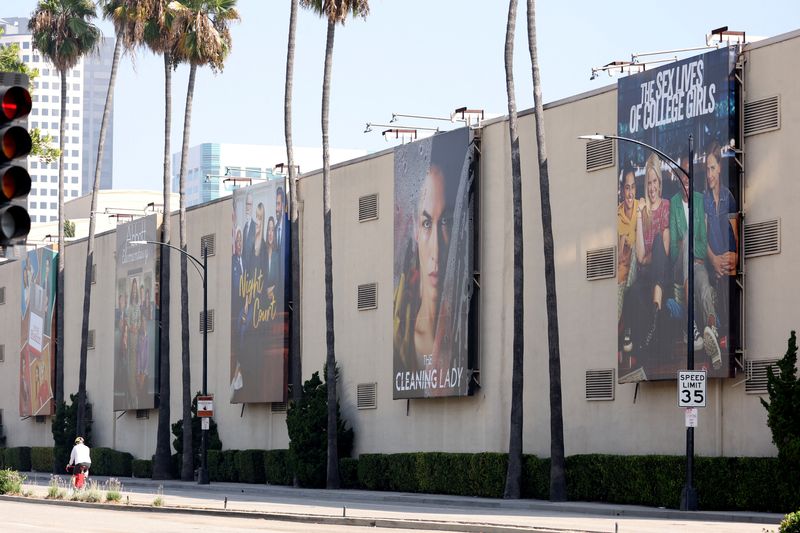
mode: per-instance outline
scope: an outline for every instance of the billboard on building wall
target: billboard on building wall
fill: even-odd
[[[473,153],[467,127],[398,147],[394,153],[394,295],[393,318],[393,399],[468,395],[472,378],[469,349],[469,312],[472,293],[473,245],[472,161]]]
[[[57,263],[57,252],[47,248],[39,248],[28,252],[22,260],[21,331],[19,407],[20,416],[50,415],[54,413],[53,397],[54,393],[54,362],[55,352],[54,331],[55,325],[54,316]]]
[[[288,307],[290,272],[290,248],[289,221],[284,181],[276,180],[236,189],[233,194],[233,206],[231,282],[231,339],[230,390],[232,403],[284,402],[286,397],[288,369],[289,317]]]
[[[687,368],[687,341],[693,345],[695,368],[708,370],[708,377],[729,377],[732,371],[731,358],[739,339],[739,291],[735,282],[740,248],[740,182],[734,150],[739,149],[739,108],[735,75],[736,49],[723,48],[618,80],[618,135],[638,140],[661,150],[693,174],[694,265],[694,325],[687,325],[688,229],[688,178],[648,149],[628,142],[618,141],[619,161],[617,212],[618,332],[618,369],[620,382],[675,379],[677,370]],[[689,136],[693,138],[694,158],[689,157]]]
[[[158,215],[154,214],[117,225],[114,342],[114,396],[113,407],[115,411],[146,409],[155,408],[159,338],[158,319],[159,312],[158,269],[159,246],[151,245],[131,244],[131,241],[158,241]]]

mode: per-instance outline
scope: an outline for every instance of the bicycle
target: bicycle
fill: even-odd
[[[88,468],[82,464],[78,465],[67,465],[66,470],[68,472],[72,471],[71,482],[71,486],[76,490],[82,490],[85,486],[86,479],[88,475]],[[79,466],[78,467],[76,472],[75,466]]]

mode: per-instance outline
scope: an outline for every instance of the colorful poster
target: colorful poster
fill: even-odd
[[[288,301],[290,294],[290,231],[287,202],[283,180],[274,180],[235,190],[233,196],[233,207],[231,283],[231,344],[230,391],[232,403],[251,403],[282,402],[286,400],[288,369],[289,322]]]
[[[467,127],[396,148],[394,155],[394,290],[393,335],[393,399],[450,396],[470,395],[474,364],[470,361],[469,342],[469,311],[472,292],[473,248],[472,210],[473,154]]]
[[[29,252],[22,260],[21,335],[19,416],[29,416],[50,415],[54,413],[54,360],[55,354],[54,331],[55,325],[54,316],[57,263],[57,252],[47,248],[39,248]]]
[[[155,408],[158,348],[158,295],[157,270],[159,246],[146,244],[131,244],[131,241],[157,241],[158,215],[154,214],[117,226],[117,230],[114,341],[114,411],[149,409]]]
[[[732,376],[732,357],[739,339],[739,291],[736,282],[740,245],[740,186],[736,150],[740,148],[738,125],[739,109],[735,71],[736,49],[727,47],[618,80],[618,135],[637,140],[659,149],[679,164],[682,171],[645,147],[619,140],[619,159],[617,220],[618,342],[619,381],[675,380],[677,370],[687,368],[687,342],[692,343],[695,369],[707,369],[709,378]],[[693,298],[687,298],[687,280],[689,271],[688,204],[688,173],[693,175]],[[687,299],[694,303],[694,324],[688,326]],[[690,136],[694,155],[690,158]]]

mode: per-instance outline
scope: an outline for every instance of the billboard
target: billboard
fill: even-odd
[[[54,316],[57,263],[57,252],[46,247],[30,251],[22,258],[21,331],[19,407],[20,416],[50,415],[54,413],[53,396],[55,343],[53,342],[55,325]]]
[[[284,184],[281,179],[234,190],[233,207],[231,282],[231,339],[230,390],[232,403],[283,402],[286,398],[288,367],[289,320],[288,304],[290,273],[290,247],[289,222]]]
[[[738,125],[740,113],[735,75],[736,49],[723,48],[618,80],[618,135],[635,139],[661,150],[693,175],[694,265],[694,296],[687,298],[688,254],[688,177],[647,148],[620,140],[617,210],[618,356],[619,382],[676,379],[676,371],[687,367],[687,341],[694,351],[695,368],[708,370],[708,377],[728,377],[732,375],[731,357],[739,340],[739,290],[735,282],[740,248],[740,182],[734,150],[740,148]],[[694,324],[687,326],[687,300],[694,303]],[[689,158],[689,136],[693,139],[694,158]]]
[[[473,249],[472,154],[468,128],[461,128],[396,148],[394,154],[394,293],[393,320],[393,399],[469,395],[472,377],[469,348],[469,312],[472,293]]]
[[[131,244],[131,241],[157,241],[158,215],[154,214],[117,226],[114,341],[114,396],[113,407],[114,411],[151,409],[155,407],[159,331],[157,327],[159,302],[157,268],[160,246]]]

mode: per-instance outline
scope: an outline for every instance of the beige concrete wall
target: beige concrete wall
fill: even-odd
[[[473,397],[392,400],[392,346],[394,158],[391,150],[335,166],[332,171],[333,239],[336,356],[341,367],[340,396],[343,414],[356,431],[356,452],[443,451],[506,451],[510,405],[513,279],[510,155],[507,122],[497,119],[483,125],[480,167],[481,387]],[[566,453],[683,454],[685,443],[683,412],[677,408],[675,382],[616,385],[614,401],[586,401],[585,370],[616,367],[616,280],[586,281],[585,262],[586,250],[615,245],[616,167],[590,172],[585,171],[585,145],[577,135],[616,130],[616,89],[609,87],[546,106],[545,117],[556,266]],[[798,325],[796,270],[800,253],[794,236],[800,229],[800,219],[794,206],[800,186],[794,174],[793,143],[800,133],[800,105],[795,98],[796,73],[785,68],[800,52],[800,35],[763,42],[747,53],[745,100],[781,94],[781,129],[746,138],[745,209],[748,223],[781,217],[782,253],[746,261],[747,356],[756,359],[782,355],[788,331]],[[215,311],[215,330],[209,334],[209,392],[216,394],[216,417],[225,448],[285,448],[288,443],[284,414],[272,413],[269,405],[231,405],[229,399],[231,198],[225,198],[188,211],[189,253],[200,257],[200,237],[215,233],[217,254],[209,259],[209,308]],[[525,452],[548,456],[550,443],[548,355],[539,188],[533,114],[525,111],[520,118],[524,239],[525,303]],[[115,233],[101,234],[96,241],[97,283],[93,288],[91,326],[97,332],[95,349],[89,351],[88,391],[94,407],[94,445],[115,447],[145,458],[154,453],[157,410],[146,421],[112,412]],[[699,455],[774,455],[775,450],[758,395],[746,394],[741,372],[735,379],[711,380],[707,407],[700,412],[695,448]],[[303,378],[322,370],[325,357],[324,271],[321,173],[301,178],[302,322]],[[0,285],[6,286],[6,304],[0,307],[0,342],[6,344],[6,361],[0,365],[0,401],[9,445],[49,445],[50,426],[17,417],[19,357],[19,263],[0,264]],[[67,250],[66,391],[76,391],[85,240],[70,243]],[[180,417],[181,385],[178,254],[173,253],[170,306],[172,422]],[[198,274],[189,267],[192,392],[200,390],[202,342],[197,326],[202,305],[202,286]],[[371,282],[378,283],[378,305],[376,310],[357,311],[357,285]],[[358,198],[375,192],[379,199],[379,219],[358,223]],[[356,385],[377,382],[377,409],[359,410],[356,406]],[[172,215],[173,244],[178,242],[178,216]]]

